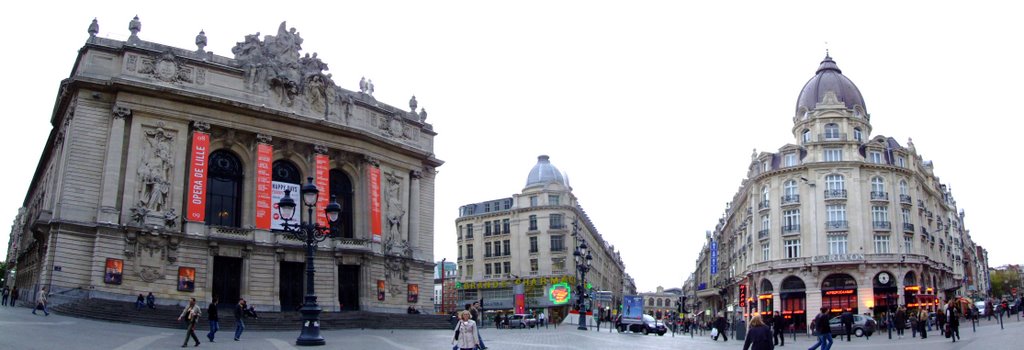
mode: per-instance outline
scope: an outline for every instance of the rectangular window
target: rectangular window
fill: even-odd
[[[783,213],[784,217],[783,222],[784,227],[790,228],[792,230],[799,226],[800,220],[800,212],[797,208],[792,210],[785,210]]]
[[[557,195],[549,195],[548,198],[548,204],[554,206],[560,205],[560,197]]]
[[[536,273],[538,270],[538,259],[530,259],[530,270],[532,273]]]
[[[510,220],[508,219],[503,219],[502,222],[502,233],[505,234],[509,234],[510,232]]]
[[[869,162],[871,163],[878,164],[882,164],[882,153],[878,151],[871,151],[869,154]]]
[[[906,164],[905,157],[901,156],[898,156],[896,160],[897,166],[902,167],[906,167]]]
[[[485,276],[489,276],[488,277],[492,274],[492,265],[489,263],[485,264],[484,263],[485,269]]]
[[[460,241],[463,237],[464,227],[461,225],[458,226],[457,235],[459,237],[457,237]]]
[[[493,230],[494,234],[496,235],[501,233],[501,221],[497,220],[495,220],[492,222]]]
[[[551,235],[550,238],[550,246],[551,251],[565,251],[564,240],[564,235]]]
[[[532,253],[536,253],[539,251],[538,246],[538,241],[536,236],[533,236],[529,237],[530,248],[529,252]]]
[[[837,222],[846,220],[846,216],[845,205],[829,205],[825,208],[827,208],[828,221]]]
[[[491,207],[490,203],[484,203],[484,212],[490,212]]]
[[[847,254],[847,235],[830,235],[828,237],[829,253],[833,255],[838,254]]]
[[[784,163],[786,167],[791,167],[796,166],[798,165],[797,154],[795,153],[786,153],[784,157]]]
[[[464,246],[460,245],[458,247],[458,258],[460,261],[463,257],[463,247]]]
[[[911,217],[910,212],[911,212],[909,208],[904,208],[903,207],[901,217],[902,215],[902,220],[904,224],[908,224],[911,223]]]
[[[791,259],[800,257],[800,239],[794,239],[792,240],[784,240],[785,256],[787,259]]]
[[[838,162],[842,161],[842,148],[825,148],[824,151],[824,162]]]
[[[538,205],[538,197],[536,196],[530,196],[529,199],[531,208],[532,207],[534,207]]]
[[[498,275],[501,275],[502,273],[502,264],[500,263],[494,263],[494,273]]]
[[[466,276],[467,276],[471,279],[473,278],[474,274],[474,265],[470,264],[465,266],[465,270]]]
[[[484,235],[486,236],[490,236],[492,232],[489,222],[484,222],[484,226],[483,224],[485,230]]]
[[[504,268],[505,273],[511,273],[511,267],[510,262],[503,262]]]
[[[888,206],[872,206],[872,216],[873,222],[879,223],[882,222],[889,222],[888,215]]]
[[[551,214],[549,217],[549,228],[552,229],[560,229],[564,228],[563,219],[562,215],[560,214]]]
[[[913,237],[911,236],[904,236],[904,253],[910,253],[912,252],[913,242]]]
[[[538,230],[537,221],[537,216],[535,215],[530,215],[529,218],[529,231],[534,231]]]
[[[511,255],[510,244],[510,240],[505,240],[503,241],[504,255],[507,256]]]
[[[881,254],[886,254],[890,253],[890,239],[888,235],[875,235],[874,240],[875,252]]]
[[[770,257],[770,247],[769,243],[763,243],[762,245],[761,243],[762,255],[762,261],[769,261]]]
[[[473,251],[474,245],[472,244],[467,244],[466,247],[466,259],[472,259],[474,258],[474,254]]]
[[[564,273],[565,267],[565,263],[566,259],[564,258],[552,258],[552,273],[556,273],[556,271],[560,273]]]
[[[510,209],[512,201],[510,200],[506,200],[505,199],[503,208],[506,210]]]
[[[472,239],[473,237],[473,224],[468,224],[466,225],[467,229],[466,238],[468,239]]]
[[[490,242],[486,242],[485,245],[485,253],[484,257],[490,257],[492,256],[491,249],[491,244]]]

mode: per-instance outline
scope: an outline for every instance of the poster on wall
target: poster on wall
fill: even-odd
[[[193,292],[195,283],[195,268],[185,267],[179,267],[178,274],[178,286],[177,290],[180,291]]]
[[[207,181],[207,161],[210,139],[210,135],[199,131],[195,131],[192,138],[191,163],[191,167],[189,168],[190,180],[188,187],[188,199],[186,220],[196,222],[205,222],[205,205]]]
[[[318,224],[326,227],[330,225],[326,215],[326,208],[330,201],[329,168],[329,160],[327,155],[323,154],[317,154],[315,157],[315,184],[320,191],[317,202],[315,211]]]
[[[382,233],[381,212],[380,169],[371,165],[369,168],[370,196],[370,218],[372,241],[378,243],[382,241],[381,235]]]
[[[377,280],[377,297],[378,301],[384,301],[385,299],[385,281],[383,280]]]
[[[122,284],[123,260],[111,258],[107,258],[105,266],[104,282],[110,284]]]
[[[277,207],[277,203],[284,197],[284,190],[290,190],[290,197],[297,202],[296,203],[295,213],[289,224],[299,224],[304,210],[300,193],[300,185],[286,182],[272,181],[272,195],[273,211],[271,215],[272,219],[270,228],[274,230],[283,230],[283,224],[286,222],[281,218],[280,213]]]
[[[418,301],[419,289],[418,284],[409,284],[408,287],[408,296],[407,301],[410,303],[417,303]]]
[[[272,203],[272,170],[271,163],[273,155],[273,148],[270,144],[260,143],[257,146],[256,192],[255,197],[256,208],[255,215],[255,223],[257,229],[271,229],[273,201]],[[302,200],[298,198],[297,202]]]

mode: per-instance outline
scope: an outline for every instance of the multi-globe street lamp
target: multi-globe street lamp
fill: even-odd
[[[579,325],[578,330],[588,330],[586,322],[586,308],[585,301],[588,297],[586,286],[586,273],[590,270],[593,258],[585,240],[579,233],[578,219],[573,222],[573,236],[576,237],[579,243],[573,253],[575,263],[579,277],[577,285],[577,298],[576,302],[579,315]]]
[[[331,236],[332,230],[331,226],[321,226],[317,224],[313,209],[318,201],[319,191],[313,183],[313,178],[308,176],[307,183],[300,188],[301,199],[307,210],[307,222],[302,222],[301,217],[296,224],[290,223],[296,211],[296,203],[290,196],[290,190],[285,190],[285,195],[277,204],[280,216],[283,221],[283,231],[304,242],[306,250],[306,291],[303,305],[300,310],[302,323],[302,331],[295,344],[302,346],[311,345],[325,345],[325,340],[320,334],[320,314],[322,310],[317,303],[317,297],[314,290],[314,254],[317,244]],[[337,221],[342,210],[341,206],[332,195],[330,204],[326,205],[325,212],[330,224]]]

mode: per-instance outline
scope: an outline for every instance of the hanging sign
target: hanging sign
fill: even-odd
[[[197,222],[205,222],[205,205],[207,181],[207,162],[209,151],[210,135],[207,133],[195,131],[192,138],[191,162],[190,173],[190,180],[188,188],[188,198],[186,220]]]
[[[382,234],[381,219],[381,206],[380,169],[371,165],[368,169],[369,174],[370,194],[370,222],[372,238],[372,241],[378,243],[382,241],[381,234]]]
[[[327,155],[323,154],[317,154],[315,157],[315,179],[316,185],[319,190],[319,195],[316,207],[317,219],[318,224],[325,227],[329,226],[329,222],[327,218],[325,209],[329,203],[330,199],[329,172],[329,160]]]
[[[271,163],[273,155],[273,148],[271,144],[259,143],[257,147],[256,191],[255,196],[256,207],[255,216],[256,229],[271,229],[272,209],[275,204],[272,203],[272,178]],[[300,198],[297,202],[301,201]]]

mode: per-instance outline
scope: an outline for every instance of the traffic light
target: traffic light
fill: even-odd
[[[679,312],[685,314],[689,313],[690,312],[685,309],[686,300],[687,302],[688,297],[682,295],[679,299]]]

